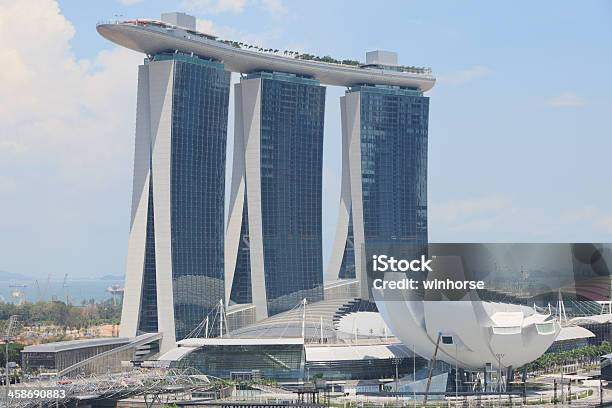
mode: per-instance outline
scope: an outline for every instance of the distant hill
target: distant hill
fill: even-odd
[[[122,275],[105,275],[100,278],[102,280],[123,281],[125,277]]]
[[[23,280],[29,280],[32,278],[30,277],[25,275],[14,273],[4,271],[0,271],[0,281],[4,281]]]

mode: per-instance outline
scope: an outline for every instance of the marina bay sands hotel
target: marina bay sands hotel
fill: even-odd
[[[423,95],[435,85],[430,69],[398,65],[396,53],[385,51],[368,51],[365,63],[257,47],[196,31],[195,17],[180,13],[167,13],[159,20],[135,20],[97,24],[97,31],[108,40],[146,55],[143,65],[139,66],[133,192],[127,268],[121,326],[122,337],[149,332],[163,332],[161,351],[169,350],[192,333],[215,308],[225,310],[226,324],[242,327],[290,310],[305,299],[309,304],[336,297],[367,298],[364,248],[368,242],[403,242],[421,244],[427,243],[427,159],[429,98]],[[342,179],[337,231],[329,264],[324,269],[322,253],[322,169],[326,86],[345,86],[346,94],[340,98],[342,133]],[[234,110],[233,157],[227,224],[224,219],[226,152],[229,108]],[[231,72],[240,73],[240,81],[234,85],[234,107],[229,106]]]

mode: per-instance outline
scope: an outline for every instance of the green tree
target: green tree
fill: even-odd
[[[20,353],[24,346],[23,344],[15,343],[9,343],[9,362],[15,362],[20,364]],[[6,357],[5,346],[3,343],[0,348],[0,367],[5,367],[6,363]]]

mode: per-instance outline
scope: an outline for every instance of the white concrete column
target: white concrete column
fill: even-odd
[[[173,77],[174,61],[159,61],[149,64],[149,80],[151,115],[153,192],[154,210],[156,270],[158,326],[159,332],[164,332],[160,352],[166,352],[175,346],[175,333],[171,246],[171,139],[172,117]]]
[[[126,272],[120,329],[120,336],[135,337],[138,328],[142,293],[142,288],[146,239],[146,231],[149,191],[151,138],[150,129],[149,82],[149,74],[148,65],[139,66],[138,84],[134,168],[131,217],[128,245]]]
[[[235,84],[234,89],[235,120],[234,125],[234,140],[232,173],[228,219],[225,240],[225,249],[224,253],[225,261],[225,296],[226,306],[228,306],[230,298],[238,254],[241,237],[242,216],[244,208],[245,194],[245,142],[242,109],[242,89],[240,84]]]
[[[253,79],[249,80],[242,80],[240,84],[241,89],[240,96],[242,104],[241,111],[244,142],[244,157],[247,197],[251,270],[251,283],[253,303],[256,307],[256,320],[262,320],[268,316],[265,274],[263,234],[261,199],[261,151],[260,147],[261,129],[261,79]]]
[[[346,121],[347,117],[345,96],[340,98],[341,116],[342,140],[342,158],[341,189],[339,211],[337,225],[332,252],[327,269],[325,273],[325,281],[329,282],[338,280],[339,276],[348,236],[348,229],[351,213],[351,189],[349,159],[349,137]]]
[[[367,276],[364,249],[365,236],[364,227],[361,158],[361,141],[360,128],[361,120],[360,116],[361,100],[360,92],[352,92],[345,95],[345,107],[343,111],[346,116],[345,125],[348,144],[348,152],[351,204],[351,210],[353,225],[355,260],[355,274],[360,286],[361,297],[367,300],[368,296]]]

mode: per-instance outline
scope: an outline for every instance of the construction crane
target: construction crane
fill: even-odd
[[[16,331],[17,325],[18,315],[11,315],[6,325],[5,332],[3,338],[5,342],[5,364],[6,386],[6,400],[8,403],[9,388],[10,384],[9,367],[10,369],[9,360],[9,345]]]
[[[37,300],[40,301],[44,301],[46,297],[48,290],[50,282],[51,274],[49,273],[46,280],[44,288],[43,286],[42,288],[37,278],[35,281],[35,283],[37,294]]]
[[[37,294],[37,301],[41,301],[41,289],[37,278],[35,281],[36,292]]]
[[[70,303],[69,298],[69,291],[68,289],[69,287],[67,283],[68,276],[67,272],[64,277],[64,279],[62,285],[66,305],[68,305]]]

